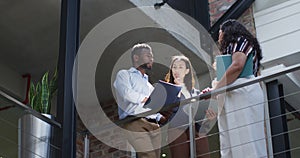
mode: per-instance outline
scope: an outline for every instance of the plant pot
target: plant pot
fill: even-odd
[[[53,133],[53,127],[49,124],[30,114],[27,114],[22,116],[19,120],[18,125],[18,148],[19,146],[18,158],[39,158],[37,157],[50,158],[51,156],[51,151],[53,151],[53,149],[51,149],[51,143],[50,141],[52,137]],[[55,118],[51,115],[47,114],[41,114],[51,119]]]

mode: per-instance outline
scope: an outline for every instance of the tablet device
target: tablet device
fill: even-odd
[[[182,88],[181,86],[170,83],[160,80],[159,81],[159,82],[155,84],[155,88],[154,89],[150,95],[148,99],[144,105],[145,108],[148,108],[159,111],[164,105],[168,105],[177,101],[178,101],[178,95]]]

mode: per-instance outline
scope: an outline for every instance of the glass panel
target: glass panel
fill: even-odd
[[[0,89],[5,88],[11,94],[20,100],[25,99],[26,84],[27,78],[22,78],[22,75],[27,74],[31,75],[31,81],[36,82],[46,71],[50,71],[51,77],[57,62],[59,46],[60,12],[61,1],[59,0],[50,1],[30,0],[23,1],[13,0],[8,1],[0,1],[2,9],[0,20],[1,35],[0,52],[0,73],[3,74],[0,78]],[[26,149],[18,146],[19,132],[22,134],[24,139],[32,137],[32,131],[28,132],[20,131],[18,120],[25,115],[32,112],[31,110],[26,110],[10,100],[0,95],[0,158],[14,158],[21,157],[18,153]],[[50,146],[49,150],[54,152],[55,151],[60,151],[53,146]],[[37,138],[33,137],[34,142],[44,142],[44,140],[38,140]],[[31,125],[28,121],[24,126],[30,129]],[[54,104],[51,113],[55,114],[56,112]],[[34,112],[34,115],[41,117],[40,113]],[[55,126],[51,125],[55,130],[59,129]],[[53,122],[48,119],[44,119],[44,121]],[[41,157],[39,156],[33,155],[28,157]],[[38,131],[42,131],[42,129],[38,129]],[[30,145],[26,145],[28,148]],[[25,158],[26,156],[21,156]]]
[[[0,130],[0,156],[5,158],[6,157],[46,157],[48,154],[55,154],[55,152],[59,152],[60,150],[57,146],[53,144],[54,132],[58,127],[45,122],[32,115],[32,109],[26,110],[15,103],[5,97],[0,94],[0,125],[2,130]],[[56,121],[50,121],[53,122],[59,125]],[[49,122],[50,122],[49,118],[45,118]],[[48,156],[52,158],[52,155]]]
[[[279,80],[283,87],[284,95],[283,100],[285,108],[285,114],[282,115],[281,118],[286,120],[287,126],[287,132],[280,134],[287,137],[290,149],[291,150],[283,151],[289,153],[290,152],[291,158],[295,158],[300,156],[300,142],[298,141],[300,137],[300,97],[299,99],[300,93],[300,83],[299,85],[300,77],[300,71],[295,71],[295,72],[285,75],[282,76]]]

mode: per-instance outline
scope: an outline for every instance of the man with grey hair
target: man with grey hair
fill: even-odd
[[[148,76],[145,71],[152,69],[153,61],[153,55],[151,47],[145,43],[134,45],[131,52],[132,66],[129,70],[120,70],[117,74],[116,79],[113,84],[116,91],[116,96],[118,107],[119,119],[124,119],[130,117],[135,117],[135,115],[151,110],[151,109],[143,107],[154,88],[148,81]],[[125,123],[122,127],[129,131],[127,136],[129,142],[137,152],[138,158],[160,158],[160,149],[161,137],[159,129],[159,123],[163,123],[167,120],[161,114],[157,113],[146,117],[139,118],[129,122]],[[142,132],[142,135],[136,134]]]

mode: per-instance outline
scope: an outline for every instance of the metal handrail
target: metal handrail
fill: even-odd
[[[40,113],[34,110],[28,106],[19,101],[13,97],[4,92],[5,91],[0,90],[0,96],[2,96],[12,102],[16,105],[16,107],[23,109],[28,113],[29,113],[38,118],[50,124],[51,125],[55,126],[59,128],[62,128],[61,124],[57,122],[54,120],[48,118],[44,116]]]
[[[298,70],[300,70],[300,64],[296,64],[291,66],[280,69],[275,70],[265,75],[260,76],[253,78],[241,83],[237,84],[234,83],[227,86],[222,87],[197,96],[171,104],[163,106],[163,108],[161,109],[155,109],[136,115],[136,117],[130,117],[120,120],[114,122],[115,125],[121,125],[128,122],[135,120],[142,117],[149,116],[149,115],[157,113],[159,111],[165,111],[177,106],[180,105],[180,106],[192,103],[201,100],[206,99],[219,94],[237,89],[246,86],[256,83],[274,78],[282,75],[288,73]],[[110,123],[103,126],[102,125],[102,129],[107,129],[112,128],[113,124]]]
[[[128,122],[132,121],[141,117],[143,117],[162,111],[168,110],[174,107],[189,104],[198,101],[210,98],[217,95],[225,92],[230,91],[246,86],[275,78],[282,75],[299,70],[300,70],[300,64],[295,65],[276,70],[262,76],[255,77],[241,83],[234,83],[224,87],[205,93],[198,96],[192,97],[188,99],[171,104],[167,105],[164,105],[162,109],[155,109],[136,115],[136,117],[130,117],[107,124],[101,127],[100,131],[105,129],[106,130],[112,128],[112,126],[117,125],[121,125]],[[190,137],[189,141],[183,143],[189,143],[190,145],[190,155],[191,157],[195,157],[196,153],[195,144],[195,131],[193,130],[193,126],[195,121],[191,120],[191,115],[189,118],[189,127]]]

